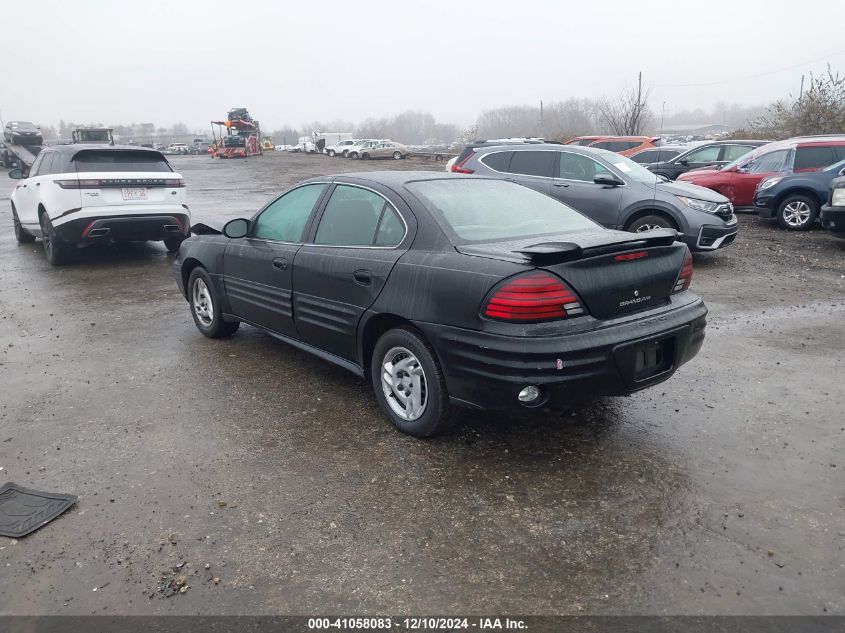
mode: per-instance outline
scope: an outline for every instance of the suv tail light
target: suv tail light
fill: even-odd
[[[693,273],[693,260],[689,248],[686,248],[683,263],[676,282],[672,292],[675,293],[684,291],[688,289],[690,285]]]
[[[100,188],[102,183],[99,179],[66,179],[62,180],[54,180],[54,183],[58,185],[63,189],[75,189],[96,188]]]
[[[464,166],[474,154],[474,151],[470,151],[465,158],[457,161],[453,164],[451,168],[451,172],[455,173],[468,174],[474,174],[474,169],[465,168]]]
[[[571,288],[562,279],[550,273],[537,271],[511,277],[494,287],[484,304],[482,311],[483,316],[492,319],[513,322],[539,322],[556,320],[583,314],[584,310]]]

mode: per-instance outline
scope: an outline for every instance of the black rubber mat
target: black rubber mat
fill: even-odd
[[[44,492],[25,488],[14,483],[10,482],[0,486],[0,535],[15,538],[20,538],[38,529],[61,514],[77,501],[77,496]]]

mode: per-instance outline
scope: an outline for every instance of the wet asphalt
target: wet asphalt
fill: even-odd
[[[703,352],[666,383],[629,397],[604,399],[569,411],[522,419],[463,411],[453,432],[425,442],[402,436],[381,416],[367,383],[247,326],[230,339],[213,341],[200,336],[170,274],[171,258],[158,243],[87,250],[74,265],[54,269],[44,259],[40,242],[19,247],[14,241],[8,198],[13,182],[0,182],[0,480],[80,496],[76,507],[19,541],[0,537],[0,614],[384,613],[643,614],[845,614],[845,362],[845,244],[818,230],[793,235],[753,216],[742,216],[738,242],[722,252],[697,256],[693,287],[711,308]],[[174,157],[172,163],[186,178],[193,220],[214,223],[253,212],[283,187],[310,176],[356,169],[434,167],[420,160],[358,164],[317,156],[270,154],[260,158],[227,162],[201,157]],[[164,597],[176,577],[184,575],[185,593]]]

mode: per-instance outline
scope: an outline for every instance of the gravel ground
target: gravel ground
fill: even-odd
[[[693,287],[710,306],[708,336],[701,354],[666,383],[629,397],[606,399],[560,414],[514,420],[486,413],[463,412],[453,432],[428,442],[396,433],[381,415],[367,385],[345,372],[245,326],[233,338],[214,342],[199,335],[169,273],[171,259],[159,243],[87,250],[74,266],[51,268],[37,243],[18,247],[12,235],[8,180],[0,197],[0,481],[79,495],[78,505],[24,540],[0,539],[0,614],[478,613],[565,614],[845,614],[845,479],[842,375],[845,346],[845,244],[818,230],[793,235],[753,216],[742,216],[739,240],[723,252],[697,256]],[[353,169],[427,169],[436,165],[418,160],[357,163],[317,156],[272,154],[230,163],[201,157],[173,157],[186,179],[194,220],[214,223],[251,212],[284,187],[309,176]],[[187,591],[166,598],[179,575]]]

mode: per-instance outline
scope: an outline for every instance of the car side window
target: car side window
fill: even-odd
[[[484,156],[479,160],[490,168],[500,172],[506,173],[509,169],[510,160],[513,153],[511,152],[494,152]]]
[[[557,177],[563,179],[590,182],[592,183],[596,175],[601,174],[608,175],[612,175],[610,171],[602,165],[593,159],[587,156],[566,152],[560,152],[560,158]]]
[[[43,160],[39,169],[39,176],[48,175],[54,173],[52,166],[56,155],[54,152],[45,153]]]
[[[29,171],[29,177],[34,177],[39,175],[41,166],[44,159],[45,154],[42,153],[38,155],[36,159],[33,163]]]
[[[519,152],[514,152],[510,163],[509,172],[515,174],[545,177],[552,177],[552,172],[555,156],[555,152],[549,151],[521,151]]]
[[[721,147],[717,145],[696,149],[684,158],[691,163],[700,163],[715,162],[719,160],[719,156],[721,151]]]
[[[741,145],[727,145],[721,160],[731,162],[741,157],[755,149],[755,146]]]
[[[383,212],[376,234],[375,246],[397,246],[403,239],[405,232],[405,226],[398,214],[391,206],[385,205]]]
[[[744,166],[746,171],[750,173],[756,173],[779,172],[784,170],[790,150],[784,149],[770,152],[759,156],[749,163]]]
[[[633,161],[640,164],[646,164],[660,161],[660,154],[659,150],[646,150],[637,153],[629,158]],[[663,158],[665,159],[666,155],[664,152]]]
[[[385,210],[389,206],[385,198],[372,191],[351,185],[337,185],[323,212],[314,241],[315,244],[341,246],[370,246],[377,245],[378,237],[389,242],[391,238],[390,219],[385,227],[385,234],[381,235],[381,224]]]
[[[285,194],[272,203],[259,215],[254,224],[252,236],[256,238],[288,242],[301,242],[308,220],[315,205],[325,189],[326,184],[313,184],[299,187]]]
[[[836,162],[836,155],[833,147],[817,147],[810,146],[806,147],[798,147],[796,151],[794,169],[811,169],[824,167]]]

